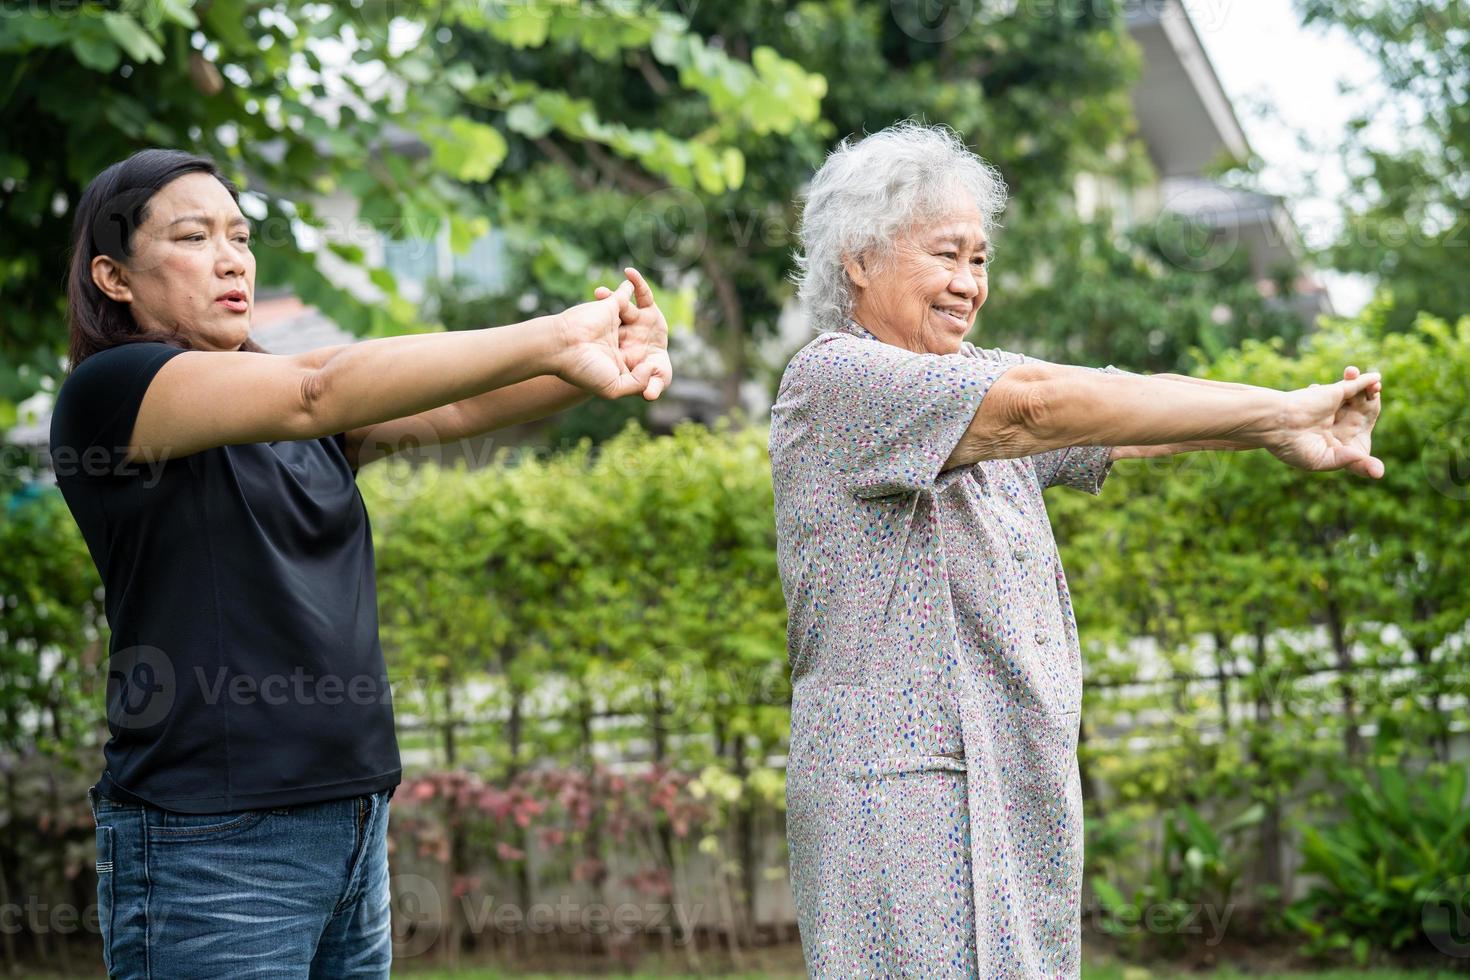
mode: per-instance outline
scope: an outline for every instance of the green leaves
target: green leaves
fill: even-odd
[[[233,51],[244,51],[254,45],[254,39],[248,31],[245,21],[246,5],[245,0],[211,0],[204,8],[204,19],[203,26],[210,36],[218,39],[227,48]]]
[[[585,445],[549,458],[503,456],[499,465],[467,471],[429,464],[409,475],[390,459],[366,468],[359,479],[374,518],[384,639],[390,661],[426,685],[435,670],[492,692],[491,703],[506,706],[521,689],[581,686],[599,703],[625,714],[625,723],[595,737],[616,744],[657,724],[682,733],[741,730],[774,751],[786,734],[783,701],[790,691],[785,678],[784,603],[775,569],[770,485],[762,431],[709,431],[690,424],[668,438],[652,439],[635,426],[593,452]],[[727,801],[740,795],[740,774],[712,754],[705,739],[683,738],[666,750],[682,764],[706,771],[700,783],[711,795]],[[567,746],[553,717],[567,705],[548,703],[527,720],[527,756],[574,755],[587,747]],[[752,784],[761,796],[778,796],[767,773]],[[425,711],[436,711],[437,682],[424,692]]]
[[[680,83],[707,96],[714,112],[759,135],[791,132],[798,124],[815,122],[828,87],[823,76],[808,71],[766,45],[753,48],[750,65],[732,59],[724,52],[711,49],[702,38],[689,34],[669,33],[655,36],[650,49],[656,60],[678,69]]]
[[[1465,4],[1438,0],[1380,0],[1371,4],[1347,0],[1298,0],[1307,21],[1339,26],[1377,65],[1382,82],[1342,135],[1342,152],[1349,161],[1349,190],[1342,195],[1342,233],[1324,250],[1326,259],[1338,268],[1375,276],[1388,300],[1382,327],[1392,331],[1407,330],[1422,311],[1450,320],[1470,310],[1470,279],[1463,275],[1463,253],[1470,234],[1463,180],[1463,161],[1470,152],[1470,131],[1464,108],[1470,98],[1464,70],[1470,10]],[[1364,132],[1411,130],[1416,139],[1379,146],[1364,140]]]
[[[645,48],[655,61],[677,70],[680,85],[705,96],[715,117],[726,124],[728,134],[745,131],[760,135],[791,132],[799,125],[816,121],[827,88],[825,79],[766,45],[755,46],[747,63],[714,46],[690,30],[688,21],[672,12],[611,5],[594,6],[573,2],[526,4],[500,0],[472,9],[455,11],[454,19],[463,26],[479,30],[514,49],[524,50],[556,45],[558,57],[590,57],[613,65],[624,52],[637,59]]]
[[[550,35],[552,20],[549,4],[536,5],[509,3],[490,3],[485,5],[489,14],[483,21],[479,22],[489,34],[515,48],[522,49],[538,47],[544,44]]]
[[[73,53],[84,67],[96,72],[109,73],[118,67],[124,55],[134,64],[160,63],[164,62],[164,53],[159,43],[159,28],[156,22],[147,28],[129,13],[83,6],[70,17],[48,17],[35,13],[6,13],[0,35],[0,51],[49,46],[68,38]],[[176,23],[191,27],[198,25],[186,0],[173,0],[162,5],[161,15]]]
[[[700,190],[711,196],[738,187],[744,176],[744,156],[737,147],[713,145],[702,141],[681,139],[663,130],[638,128],[601,119],[592,100],[572,97],[563,92],[541,89],[534,85],[502,78],[485,83],[483,93],[505,106],[507,128],[536,140],[555,130],[571,140],[591,142],[608,147],[619,156],[636,162],[645,173],[661,176],[677,187]]]
[[[1470,810],[1465,810],[1463,766],[1432,766],[1423,772],[1391,765],[1344,773],[1348,818],[1326,826],[1301,824],[1304,860],[1300,871],[1313,876],[1314,883],[1307,895],[1286,909],[1286,918],[1311,936],[1303,951],[1316,954],[1331,949],[1350,949],[1359,963],[1366,962],[1368,950],[1396,951],[1414,939],[1449,931],[1440,919],[1441,905],[1453,909],[1470,896]]]
[[[462,253],[468,250],[476,240],[488,234],[491,228],[489,220],[483,216],[464,217],[456,214],[450,216],[450,242],[452,250],[456,253]]]
[[[105,73],[113,71],[119,65],[121,54],[115,42],[108,37],[97,33],[87,32],[73,39],[71,43],[72,51],[83,66],[92,70]]]
[[[5,600],[0,622],[0,667],[4,672],[4,683],[0,685],[0,747],[12,754],[31,754],[40,746],[60,757],[74,752],[95,738],[95,720],[105,712],[105,645],[100,663],[93,638],[105,635],[106,623],[100,601],[101,583],[60,492],[52,488],[37,488],[34,492],[9,494],[0,506],[0,596]],[[68,652],[59,658],[54,651]]]
[[[445,120],[432,120],[424,124],[418,131],[429,145],[436,166],[453,178],[469,182],[483,182],[489,179],[506,157],[507,147],[504,137],[493,127],[459,116]]]
[[[110,12],[103,15],[103,22],[108,32],[117,43],[134,62],[163,62],[164,55],[156,40],[135,20],[127,14]]]

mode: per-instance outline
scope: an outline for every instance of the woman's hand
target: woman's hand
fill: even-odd
[[[1280,428],[1268,439],[1266,449],[1284,462],[1302,469],[1318,471],[1346,468],[1360,475],[1375,479],[1383,477],[1384,463],[1371,455],[1371,432],[1381,410],[1381,377],[1376,371],[1361,376],[1356,366],[1347,366],[1343,381],[1327,385],[1314,384],[1284,394],[1285,405]]]
[[[625,365],[636,374],[645,365],[651,366],[651,375],[642,394],[646,400],[654,401],[672,380],[671,363],[667,352],[668,328],[665,318],[656,304],[650,288],[638,270],[629,266],[623,271],[634,288],[635,305],[623,307],[623,318],[619,331],[619,345]],[[606,286],[599,286],[594,293],[600,300],[614,294]],[[620,290],[628,283],[619,285]]]
[[[620,337],[625,321],[638,319],[639,314],[630,301],[636,284],[630,279],[611,292],[599,287],[599,299],[568,308],[557,317],[560,334],[555,374],[563,380],[599,397],[614,399],[646,390],[657,366],[652,360],[646,358],[635,367],[629,364],[622,350]]]

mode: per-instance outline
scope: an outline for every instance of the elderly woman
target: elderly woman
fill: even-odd
[[[787,783],[791,874],[806,962],[813,977],[1079,977],[1082,805],[1076,754],[1082,671],[1075,619],[1041,492],[1058,483],[1097,495],[1115,459],[1210,448],[1263,448],[1296,467],[1382,476],[1368,439],[1379,408],[1379,376],[1347,369],[1344,381],[1291,391],[1060,365],[964,342],[987,292],[990,230],[1006,193],[997,173],[947,130],[905,122],[835,150],[815,176],[805,201],[797,283],[820,334],[789,361],[773,410],[770,444],[776,502],[779,567],[788,608],[793,697]]]

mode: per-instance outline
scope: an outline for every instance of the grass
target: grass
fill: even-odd
[[[1462,974],[1453,974],[1446,971],[1412,971],[1393,969],[1374,969],[1358,971],[1337,969],[1323,972],[1307,973],[1301,972],[1243,973],[1227,966],[1208,973],[1187,973],[1181,975],[1196,980],[1245,980],[1249,978],[1268,978],[1272,980],[1429,980],[1434,977],[1448,979]],[[1140,967],[1115,964],[1083,969],[1083,980],[1168,980],[1178,974]]]
[[[695,975],[685,975],[654,973],[586,975],[537,973],[533,974],[504,973],[492,970],[468,969],[455,972],[394,972],[394,976],[412,977],[416,980],[590,980],[594,977],[601,980],[606,977],[616,977],[620,980],[681,980]],[[762,973],[715,974],[723,980],[801,980],[805,974],[776,974],[761,972]]]
[[[799,945],[785,944],[746,951],[745,972],[721,972],[714,957],[704,960],[711,969],[700,975],[681,970],[683,959],[664,959],[656,952],[643,962],[645,968],[635,973],[619,973],[611,963],[606,971],[592,973],[585,970],[586,962],[565,961],[543,960],[540,972],[523,972],[482,965],[465,965],[457,969],[447,969],[422,960],[409,959],[396,961],[391,975],[412,980],[587,980],[616,977],[620,980],[692,980],[696,976],[720,977],[724,980],[805,980]],[[1231,958],[1229,952],[1221,949],[1222,959],[1234,959],[1234,963],[1199,972],[1167,965],[1142,966],[1118,960],[1111,950],[1084,947],[1082,980],[1246,980],[1251,977],[1266,980],[1442,980],[1470,975],[1470,961],[1453,964],[1462,972],[1434,969],[1381,968],[1360,970],[1337,968],[1316,972],[1301,970],[1273,969],[1263,964],[1252,965],[1247,958]],[[21,974],[31,980],[53,980],[59,974]],[[100,959],[88,975],[101,975]],[[560,964],[570,968],[554,972]]]
[[[1242,973],[1231,967],[1223,967],[1211,973],[1177,973],[1115,963],[1106,963],[1095,966],[1084,965],[1083,980],[1169,980],[1182,975],[1193,980],[1333,980],[1446,980],[1466,975],[1440,971],[1412,971],[1392,969],[1376,969],[1357,971],[1340,969],[1322,972]],[[394,971],[395,976],[411,977],[415,980],[591,980],[595,976],[616,976],[623,980],[671,980],[694,977],[690,974],[650,973],[589,975],[534,973],[508,973],[481,968],[468,968],[457,971]],[[805,980],[805,973],[761,973],[716,974],[726,980]]]
[[[1393,970],[1367,970],[1360,972],[1338,970],[1319,973],[1244,974],[1225,968],[1209,974],[1186,974],[1192,980],[1341,980],[1443,980],[1462,975],[1442,971],[1416,972]],[[397,976],[413,977],[417,980],[592,980],[592,975],[581,977],[568,974],[511,974],[488,970],[470,969],[454,972],[393,973]],[[1104,967],[1083,970],[1083,980],[1168,980],[1170,975],[1135,967]],[[744,973],[719,975],[726,980],[804,980],[805,974]],[[599,975],[618,977],[622,980],[676,980],[680,975],[651,973]]]
[[[1335,970],[1320,972],[1243,973],[1227,966],[1210,973],[1178,973],[1114,963],[1091,966],[1084,965],[1083,980],[1171,980],[1182,975],[1192,980],[1331,980],[1448,980],[1466,975],[1440,971],[1413,971],[1390,969],[1362,970]],[[480,967],[470,967],[454,971],[393,969],[393,976],[424,980],[592,980],[615,976],[622,980],[691,980],[696,975],[646,972],[630,974],[512,973]],[[805,973],[763,972],[709,974],[727,980],[805,980]],[[57,974],[33,974],[29,980],[52,980]]]

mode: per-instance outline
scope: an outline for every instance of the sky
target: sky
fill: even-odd
[[[1330,244],[1340,231],[1340,199],[1348,178],[1341,148],[1348,120],[1361,108],[1383,102],[1385,92],[1375,62],[1356,46],[1345,30],[1303,26],[1290,0],[1182,0],[1255,152],[1263,159],[1262,190],[1284,195],[1306,243],[1314,248]],[[1361,277],[1323,273],[1336,312],[1353,314],[1370,298],[1371,286]],[[1392,143],[1395,133],[1383,126],[1364,135],[1376,143]],[[1355,88],[1357,92],[1342,92],[1343,84]]]

